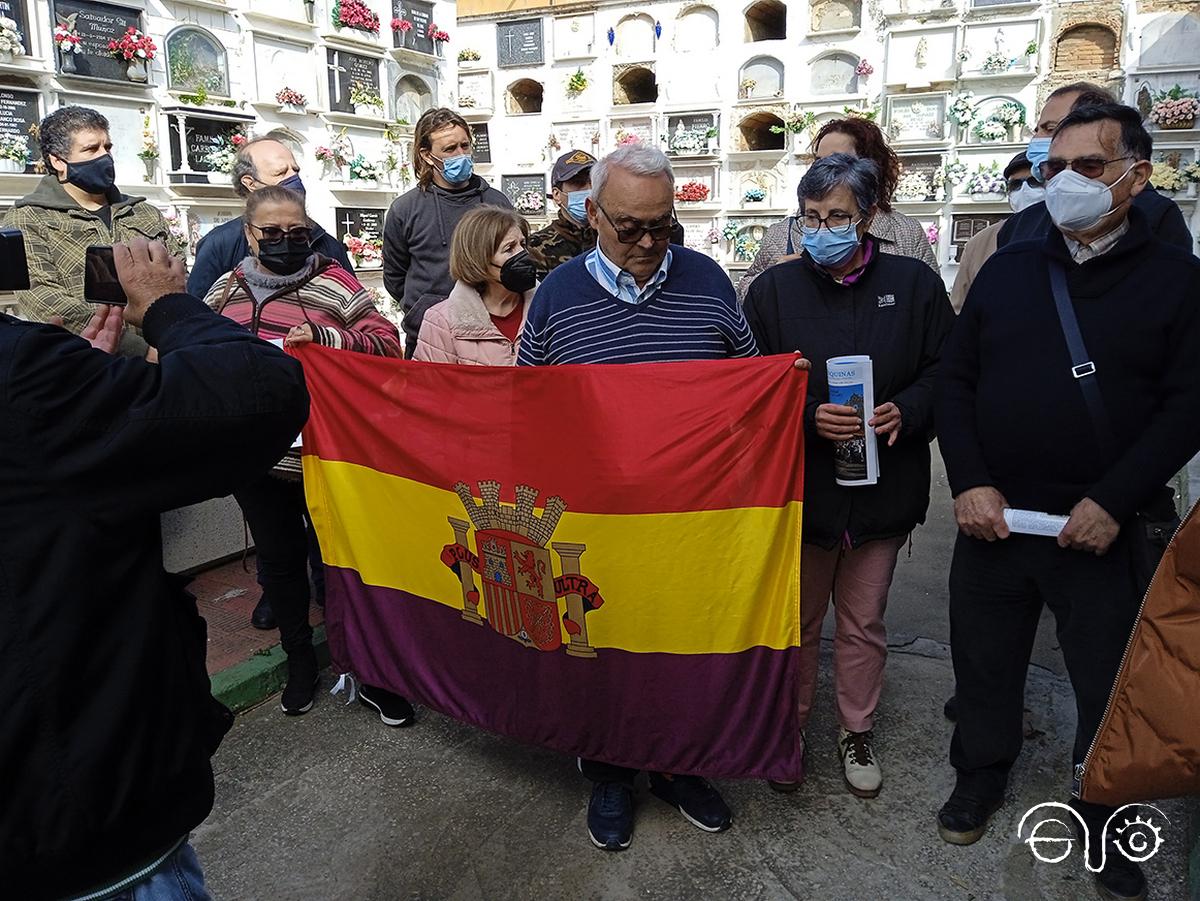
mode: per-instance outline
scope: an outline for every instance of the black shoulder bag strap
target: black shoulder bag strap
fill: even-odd
[[[1111,461],[1115,448],[1115,438],[1096,376],[1097,367],[1091,359],[1082,337],[1069,293],[1065,269],[1058,260],[1048,259],[1050,280],[1059,320],[1072,362],[1071,373],[1079,385],[1090,415],[1101,453]]]

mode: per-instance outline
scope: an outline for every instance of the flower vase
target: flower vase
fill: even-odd
[[[150,184],[155,183],[155,179],[157,160],[153,158],[148,159],[143,159],[145,170],[145,183]]]
[[[443,42],[439,41],[434,41],[435,53],[437,57],[443,57]]]
[[[211,171],[206,174],[210,185],[232,185],[232,180],[231,173]]]
[[[26,166],[19,161],[7,158],[0,158],[0,173],[18,174],[25,171]]]
[[[61,60],[60,72],[67,74],[75,74],[77,70],[74,52],[60,52]]]
[[[14,61],[14,57],[13,53],[6,51],[0,51],[0,63],[5,64],[10,64]]]
[[[148,79],[146,60],[134,58],[126,61],[126,76],[128,80],[138,83],[146,83]]]
[[[1004,192],[974,192],[967,195],[974,202],[1003,202],[1005,198]]]
[[[294,104],[285,103],[280,105],[278,112],[282,114],[297,115],[302,116],[307,114],[307,111],[305,107]]]
[[[314,24],[315,20],[315,0],[304,0],[305,15],[308,24]]]
[[[1189,130],[1193,128],[1196,120],[1195,118],[1187,120],[1175,120],[1168,124],[1164,123],[1159,125],[1159,129],[1170,130]]]
[[[360,179],[352,179],[353,187],[359,190],[375,190],[379,188],[379,182],[377,179],[365,178]]]
[[[382,118],[382,112],[379,106],[354,104],[354,115],[365,118]]]

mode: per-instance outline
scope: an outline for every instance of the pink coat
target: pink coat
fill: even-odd
[[[476,290],[460,282],[456,282],[449,296],[443,301],[429,308],[424,315],[413,360],[487,366],[512,366],[516,364],[520,337],[511,343],[493,323],[480,295]],[[536,288],[525,293],[522,315],[522,331],[531,301]]]

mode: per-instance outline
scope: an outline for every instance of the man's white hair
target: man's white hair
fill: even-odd
[[[639,176],[651,176],[666,175],[673,188],[675,181],[673,170],[669,159],[661,150],[642,143],[633,143],[621,147],[600,159],[591,169],[591,184],[592,196],[599,202],[607,178],[613,168],[618,168]]]

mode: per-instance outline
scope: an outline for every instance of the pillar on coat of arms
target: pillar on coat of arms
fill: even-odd
[[[578,625],[580,631],[571,633],[566,652],[569,656],[591,658],[596,657],[596,651],[588,642],[586,619],[582,595],[573,592],[566,595],[566,608],[567,618]],[[559,555],[564,577],[581,574],[580,559],[586,547],[582,543],[554,542],[549,546]]]
[[[476,603],[471,602],[471,593],[475,591],[473,576],[473,571],[470,567],[460,564],[458,573],[461,581],[463,601],[462,618],[470,622],[482,625],[483,621],[478,612]],[[456,543],[463,548],[467,548],[467,535],[470,524],[466,521],[449,516],[448,521],[453,530]]]

